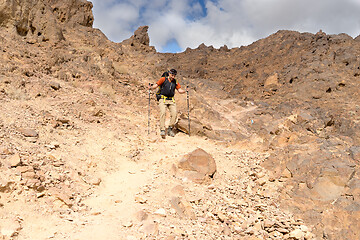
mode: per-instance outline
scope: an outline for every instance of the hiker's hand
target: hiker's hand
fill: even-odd
[[[149,89],[152,89],[153,83],[149,83],[148,86]]]

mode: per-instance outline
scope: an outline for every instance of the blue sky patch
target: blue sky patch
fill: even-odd
[[[164,53],[176,53],[181,52],[183,51],[180,47],[178,43],[175,39],[170,39],[166,44],[159,52]]]

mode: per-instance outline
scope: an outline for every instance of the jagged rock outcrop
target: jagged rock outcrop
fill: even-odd
[[[20,3],[14,0],[4,0],[0,5],[1,6],[0,10],[2,18],[0,20],[0,24],[8,28],[11,33],[15,33],[23,37],[31,39],[30,41],[40,40],[41,41],[59,41],[64,39],[61,27],[58,25],[57,21],[50,8],[44,1],[24,1]]]
[[[54,14],[57,18],[59,22],[67,24],[69,26],[74,27],[79,24],[79,25],[87,27],[93,27],[94,18],[92,12],[92,8],[93,6],[91,2],[84,0],[61,0],[63,1],[55,0],[46,0],[49,4]]]
[[[148,26],[142,26],[138,28],[130,38],[123,41],[122,44],[126,46],[130,46],[132,50],[136,50],[155,53],[156,51],[154,47],[150,46],[149,47],[150,39],[147,32],[148,30]]]
[[[15,0],[2,0],[0,3],[0,26],[8,28],[11,33],[15,33],[23,37],[26,37],[30,43],[34,43],[38,41],[51,41],[56,42],[64,40],[63,29],[62,24],[67,24],[68,27],[78,24],[89,27],[92,27],[93,21],[93,16],[91,10],[93,5],[89,2],[84,0],[70,0],[66,1],[52,0],[36,0],[38,1],[25,0],[20,2]]]

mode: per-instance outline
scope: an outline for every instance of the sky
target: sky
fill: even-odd
[[[158,52],[170,52],[175,53],[184,51],[188,47],[194,49],[203,43],[207,46],[218,48],[225,45],[229,48],[245,46],[270,35],[280,30],[291,30],[314,33],[320,30],[328,34],[334,34],[345,33],[353,37],[360,35],[360,0],[88,0],[93,3],[94,27],[100,29],[111,41],[120,42],[131,37],[136,29],[141,26],[149,26],[150,45],[155,47]]]

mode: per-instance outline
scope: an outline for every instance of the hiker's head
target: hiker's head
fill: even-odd
[[[169,74],[173,75],[175,77],[177,73],[178,72],[174,69],[170,69],[172,70],[169,70]]]

